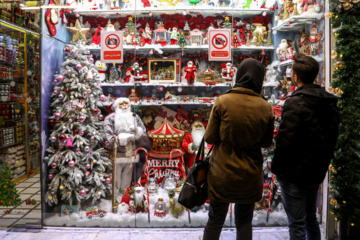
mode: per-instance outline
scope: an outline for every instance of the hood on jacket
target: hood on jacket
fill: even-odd
[[[261,93],[263,81],[264,79],[264,69],[262,64],[258,61],[254,59],[250,58],[248,58],[241,62],[240,66],[238,68],[236,76],[236,82],[233,88],[240,87],[251,89],[257,93]]]
[[[320,86],[315,84],[307,84],[300,87],[293,92],[290,97],[304,95],[311,97],[312,102],[314,103],[323,104],[333,103],[337,103],[338,99],[339,98],[333,95],[334,94],[329,93],[324,89]]]

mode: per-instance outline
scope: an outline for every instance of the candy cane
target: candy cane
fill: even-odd
[[[271,186],[270,191],[269,199],[268,208],[266,221],[268,222],[269,218],[270,208],[271,204],[271,200],[273,191],[274,181],[275,178],[275,174],[272,174]]]
[[[150,222],[150,212],[149,203],[150,205],[149,198],[149,180],[148,163],[148,152],[145,148],[139,147],[141,148],[137,148],[135,152],[135,160],[137,157],[137,152],[141,150],[145,152],[146,162],[146,183],[147,199],[148,207],[147,205],[148,217],[148,222]]]

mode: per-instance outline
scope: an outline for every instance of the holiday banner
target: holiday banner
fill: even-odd
[[[148,169],[149,179],[152,178],[156,179],[158,183],[160,183],[166,178],[170,176],[173,176],[175,180],[180,180],[183,176],[183,171],[182,162],[181,158],[175,158],[171,160],[169,159],[155,159],[151,158],[149,159],[148,160]],[[146,171],[142,174],[141,180],[141,184],[144,185],[146,184]]]

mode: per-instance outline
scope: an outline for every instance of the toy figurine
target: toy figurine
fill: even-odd
[[[255,43],[256,46],[262,46],[263,44],[264,43],[268,41],[263,37],[267,35],[266,27],[259,23],[258,23],[254,26],[256,26],[255,30],[253,32],[253,38],[251,42],[254,43]]]
[[[222,77],[225,81],[226,82],[231,83],[233,79],[236,74],[236,68],[232,67],[232,64],[229,62],[230,63],[222,64]]]
[[[186,76],[185,77],[188,83],[188,85],[193,85],[195,80],[195,73],[197,70],[193,63],[193,61],[189,61],[187,65],[184,70],[186,74]]]
[[[143,77],[142,71],[143,71],[142,67],[139,67],[139,63],[137,62],[136,61],[132,67],[131,72],[133,77],[135,81],[136,82],[141,81],[139,82],[143,81],[144,75]]]
[[[112,10],[116,10],[120,9],[119,3],[118,0],[111,0],[111,8]]]
[[[158,198],[158,200],[155,204],[155,210],[154,215],[158,217],[165,217],[166,215],[166,204],[163,200],[163,198]]]
[[[105,1],[103,0],[96,0],[96,3],[101,11],[102,10],[104,9]]]
[[[115,83],[116,80],[117,82],[120,76],[119,75],[119,73],[114,63],[113,66],[110,67],[109,74],[109,83]]]
[[[232,46],[235,48],[239,47],[240,45],[241,47],[241,43],[239,37],[238,38],[236,31],[234,34],[233,32],[232,42]]]
[[[175,218],[179,218],[183,213],[185,209],[185,207],[180,204],[179,205],[178,198],[182,187],[178,188],[177,188],[174,193],[169,192],[170,200],[169,199],[170,204],[169,208],[171,213]]]
[[[149,187],[148,187],[150,195],[151,194],[156,194],[158,191],[158,185],[155,179],[154,178],[150,178],[149,181]],[[144,117],[142,120],[144,121]],[[151,119],[152,121],[152,118]]]
[[[142,34],[143,39],[144,37],[144,42],[145,44],[149,44],[150,45],[152,40],[152,36],[153,34],[147,22],[145,29],[145,30]]]
[[[139,184],[138,186],[134,187],[134,192],[132,196],[131,197],[130,204],[133,213],[146,212],[147,212],[147,203],[145,195],[143,193],[143,186],[142,188]]]
[[[177,27],[173,27],[172,32],[169,28],[168,33],[170,33],[170,44],[172,45],[176,45],[179,39],[179,33]]]
[[[293,48],[294,47],[289,46],[289,44],[287,40],[286,39],[282,39],[281,42],[276,50],[277,56],[280,61],[285,61],[294,58],[295,52]]]
[[[106,75],[107,67],[106,63],[102,63],[101,61],[97,60],[95,63],[95,69],[98,70],[100,79],[100,81],[102,81],[106,80]]]

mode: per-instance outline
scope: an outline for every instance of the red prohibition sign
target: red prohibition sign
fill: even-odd
[[[110,49],[114,49],[118,47],[120,44],[120,40],[118,36],[114,34],[111,34],[107,36],[105,40],[105,42],[106,46]],[[116,39],[117,37],[117,43],[115,43],[111,37],[114,36]],[[108,42],[108,40],[114,44],[115,45],[110,45],[109,47]]]
[[[223,49],[227,46],[228,42],[228,41],[227,37],[223,34],[220,33],[215,35],[214,36],[212,39],[212,43],[214,47],[214,48],[219,49]],[[223,37],[225,39],[225,43],[222,42],[219,38],[219,36]],[[221,47],[217,47],[215,43],[216,40],[220,43]]]

